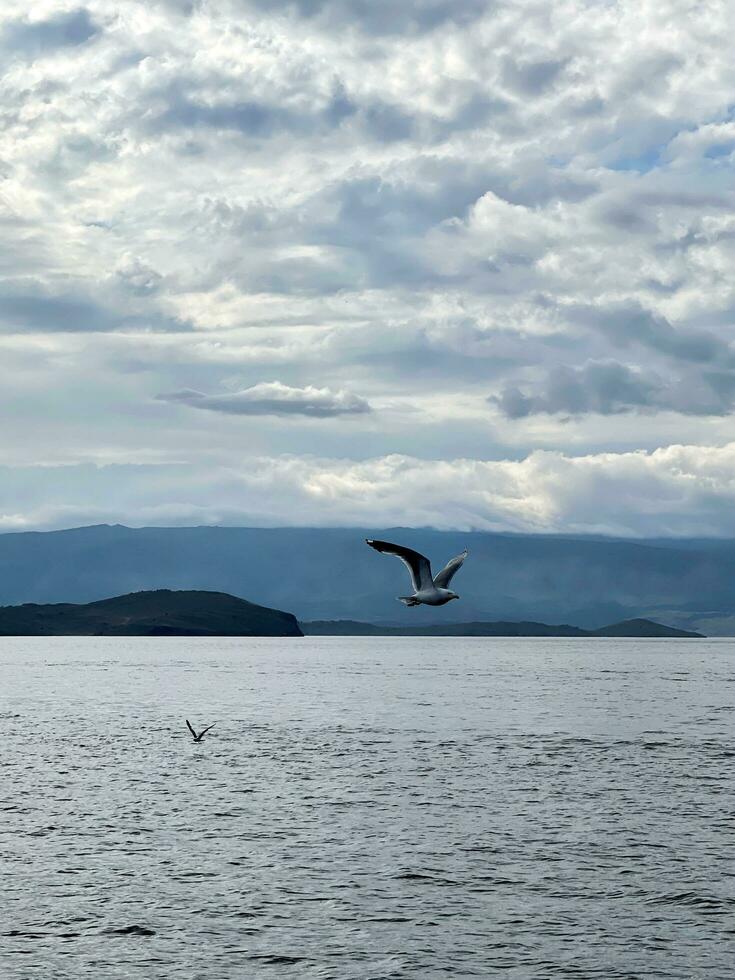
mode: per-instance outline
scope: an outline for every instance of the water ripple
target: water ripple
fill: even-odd
[[[61,639],[0,639],[0,646],[0,720],[3,724],[3,793],[0,828],[4,913],[0,936],[3,980],[131,980],[284,980],[428,980],[499,976],[520,980],[730,977],[735,956],[735,873],[730,859],[735,841],[732,642],[454,639],[310,638],[300,641]],[[219,723],[201,744],[193,744],[182,722]]]

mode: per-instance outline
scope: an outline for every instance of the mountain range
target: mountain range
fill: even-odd
[[[638,618],[614,624],[595,630],[586,630],[565,624],[561,625],[552,625],[536,622],[475,622],[416,627],[388,627],[346,620],[299,623],[303,633],[308,636],[414,636],[457,637],[546,637],[593,638],[703,638],[700,633],[673,628],[645,619]]]
[[[234,594],[271,608],[291,610],[300,621],[347,619],[394,627],[418,627],[452,623],[511,621],[563,622],[592,631],[613,622],[644,617],[712,635],[735,635],[735,541],[699,539],[624,540],[607,538],[444,531],[410,528],[361,528],[130,527],[102,525],[60,531],[0,533],[0,606],[22,603],[85,603],[115,595],[153,589],[202,590]],[[430,556],[435,570],[466,547],[470,556],[452,584],[462,599],[443,607],[406,609],[395,600],[407,591],[408,579],[404,567],[394,558],[378,555],[365,545],[365,536],[398,541]]]

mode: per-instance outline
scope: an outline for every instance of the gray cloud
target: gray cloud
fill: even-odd
[[[25,282],[20,287],[14,282],[9,289],[0,287],[0,332],[47,333],[104,333],[134,329],[171,332],[187,331],[190,327],[184,320],[163,314],[154,308],[148,315],[130,309],[118,312],[113,302],[103,304],[87,296],[70,293],[58,295],[44,295],[41,285]],[[135,294],[146,295],[155,291],[158,281],[154,271],[134,265],[123,265],[118,272],[119,282]]]
[[[255,138],[268,138],[283,133],[302,136],[332,129],[349,116],[357,112],[357,108],[339,88],[321,105],[315,104],[291,106],[256,98],[233,101],[204,102],[174,86],[170,86],[166,92],[160,93],[159,99],[165,103],[165,109],[148,117],[148,128],[153,131],[174,127],[204,127],[216,130],[232,130]]]
[[[61,12],[43,20],[18,20],[7,22],[0,36],[0,43],[9,51],[28,55],[34,57],[60,49],[77,47],[99,34],[101,29],[95,22],[86,8],[81,7],[74,10]]]
[[[366,400],[343,390],[333,392],[328,389],[309,386],[302,388],[291,387],[278,382],[264,382],[240,391],[219,395],[210,395],[188,389],[158,396],[160,400],[188,405],[192,407],[234,415],[300,415],[315,418],[330,418],[342,415],[366,414],[372,410]]]
[[[517,419],[540,413],[571,415],[594,413],[609,415],[653,406],[661,390],[661,382],[655,377],[648,377],[617,362],[587,363],[579,369],[560,365],[549,374],[541,391],[528,395],[523,393],[516,387],[506,387],[501,395],[490,399],[508,418]]]
[[[628,345],[637,343],[671,357],[685,361],[704,364],[713,363],[735,367],[735,351],[725,339],[707,330],[675,329],[665,317],[642,308],[638,304],[631,303],[598,308],[580,307],[570,310],[570,318],[574,321],[596,326],[604,331],[615,345]]]
[[[665,379],[655,373],[632,369],[615,361],[590,362],[581,367],[558,366],[549,373],[542,385],[526,393],[516,386],[506,386],[499,396],[491,396],[488,400],[510,419],[520,419],[539,414],[577,416],[590,414],[613,415],[631,412],[671,411],[687,415],[722,416],[731,414],[735,400],[735,372],[690,372],[682,378]]]
[[[503,70],[503,80],[507,86],[526,96],[533,96],[538,95],[551,86],[566,66],[567,62],[564,58],[563,60],[507,61]]]
[[[489,8],[488,0],[418,0],[397,4],[391,0],[250,0],[249,5],[266,13],[271,13],[278,10],[288,14],[295,14],[306,19],[319,21],[324,28],[333,30],[336,26],[356,28],[366,33],[381,36],[422,34],[448,24],[465,25],[484,14]]]
[[[33,293],[28,285],[29,292],[7,292],[0,296],[0,318],[8,329],[46,331],[103,331],[117,329],[121,324],[121,318],[91,301],[80,298],[64,296],[43,296],[40,290]]]

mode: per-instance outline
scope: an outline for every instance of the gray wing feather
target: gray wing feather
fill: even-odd
[[[453,577],[462,565],[468,554],[467,549],[463,553],[450,560],[447,564],[434,578],[434,585],[438,588],[447,588]]]
[[[404,563],[410,573],[414,591],[432,587],[432,579],[430,563],[426,557],[411,549],[392,543],[378,540],[366,539],[367,544],[379,552],[396,556]]]

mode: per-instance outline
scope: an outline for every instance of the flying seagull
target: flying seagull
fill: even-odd
[[[186,719],[186,724],[193,737],[194,742],[200,742],[205,734],[214,727],[215,723],[209,726],[204,729],[198,734],[194,730],[188,719]]]
[[[448,586],[455,573],[459,570],[468,554],[467,549],[452,560],[433,578],[429,560],[418,552],[400,545],[378,540],[366,539],[366,543],[378,552],[396,556],[405,564],[409,571],[414,591],[414,595],[397,597],[407,606],[415,606],[421,604],[439,606],[459,597],[457,593],[449,589]]]

